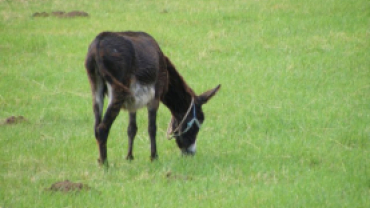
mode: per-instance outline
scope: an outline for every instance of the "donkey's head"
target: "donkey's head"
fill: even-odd
[[[174,117],[171,118],[171,120],[168,132],[171,136],[175,138],[178,146],[184,155],[194,155],[196,151],[196,138],[199,131],[205,119],[205,117],[202,109],[202,105],[208,102],[217,92],[220,88],[220,84],[215,88],[207,91],[198,96],[193,97],[190,105],[187,111],[182,120],[178,120]]]

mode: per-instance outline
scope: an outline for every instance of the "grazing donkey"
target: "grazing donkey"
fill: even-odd
[[[148,128],[151,145],[151,160],[157,159],[156,138],[156,118],[160,100],[171,111],[172,116],[168,132],[170,136],[175,138],[178,146],[184,154],[195,154],[196,148],[196,136],[205,118],[201,107],[219,91],[220,85],[198,96],[194,92],[186,83],[175,67],[163,53],[155,40],[149,35],[143,32],[104,32],[99,34],[90,45],[85,62],[86,71],[90,82],[93,98],[93,109],[95,116],[95,135],[100,154],[99,163],[103,164],[107,162],[107,140],[109,131],[121,108],[129,111],[129,123],[127,131],[128,137],[128,153],[126,159],[133,160],[133,148],[134,138],[137,132],[136,113],[138,109],[147,106],[149,122]],[[105,93],[108,97],[108,105],[104,117],[102,118]]]

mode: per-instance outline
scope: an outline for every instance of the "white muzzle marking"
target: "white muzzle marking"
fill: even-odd
[[[190,145],[187,149],[188,152],[194,154],[196,153],[196,142],[194,142],[194,143]]]

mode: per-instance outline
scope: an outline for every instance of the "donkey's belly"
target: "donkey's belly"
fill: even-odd
[[[133,96],[133,98],[124,102],[123,104],[123,108],[129,110],[127,111],[133,112],[140,108],[142,108],[146,106],[154,99],[155,95],[155,89],[154,84],[148,85],[144,85],[137,82],[131,83],[130,90]]]

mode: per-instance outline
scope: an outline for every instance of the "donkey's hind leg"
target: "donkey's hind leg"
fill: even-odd
[[[95,61],[92,56],[88,55],[85,64],[85,66],[90,83],[92,94],[93,100],[92,98],[93,104],[94,105],[92,105],[95,118],[94,131],[96,140],[100,150],[101,148],[99,144],[100,142],[101,144],[100,139],[98,127],[100,125],[102,118],[103,109],[104,103],[104,98],[105,84],[103,78],[99,75],[95,66]],[[100,164],[100,159],[99,162]]]
[[[92,98],[93,104],[93,110],[95,117],[95,123],[94,127],[95,135],[96,137],[96,129],[99,124],[100,124],[103,110],[104,100],[104,94],[105,86],[103,78],[100,76],[95,65],[95,61],[93,57],[89,53],[88,55],[85,62],[85,66],[86,70],[89,80],[91,88],[92,94],[93,100]]]
[[[123,99],[120,98],[111,86],[107,83],[108,94],[109,98],[109,103],[107,109],[105,113],[102,121],[97,127],[97,142],[99,147],[100,157],[98,160],[99,163],[107,165],[107,141],[109,132],[112,125],[114,121],[118,115],[123,102]]]
[[[129,125],[127,130],[128,138],[128,153],[126,159],[128,160],[132,160],[134,159],[133,154],[133,147],[134,139],[136,135],[137,131],[136,114],[136,112],[130,112],[129,115]]]
[[[98,160],[99,164],[107,164],[107,141],[109,132],[112,125],[118,114],[119,114],[120,108],[115,106],[109,106],[104,116],[103,120],[98,126],[96,132],[97,130],[97,142],[99,149],[100,157]]]
[[[98,76],[96,76],[94,86],[92,90],[93,92],[93,109],[95,117],[95,121],[94,128],[95,136],[97,139],[97,128],[101,121],[102,117],[104,102],[104,86],[105,88],[104,82],[102,78]]]

